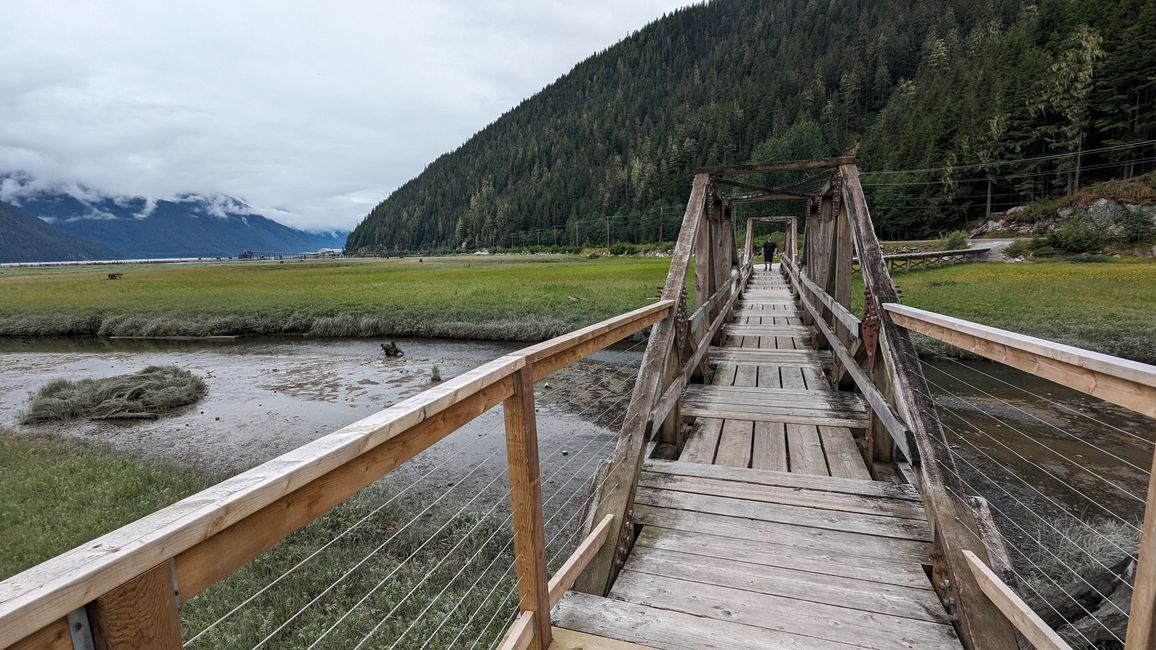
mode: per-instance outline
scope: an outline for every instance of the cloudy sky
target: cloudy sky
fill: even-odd
[[[0,16],[0,172],[22,170],[48,182],[82,183],[104,192],[162,197],[180,192],[223,193],[245,198],[256,205],[295,213],[280,219],[294,226],[316,229],[349,228],[391,190],[420,172],[428,162],[465,141],[469,136],[594,52],[601,50],[688,0],[431,0],[413,1],[131,0],[8,0]]]

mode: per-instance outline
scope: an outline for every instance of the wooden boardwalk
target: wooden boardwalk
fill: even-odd
[[[832,390],[823,373],[831,355],[813,349],[814,332],[804,324],[790,290],[778,272],[757,271],[724,331],[725,344],[708,352],[713,371],[710,384],[687,387],[681,401],[683,417],[694,418],[693,428],[678,461],[647,460],[636,490],[634,516],[642,531],[606,598],[570,591],[553,610],[554,627],[581,633],[579,648],[957,648],[962,646],[923,568],[930,563],[931,539],[923,504],[912,486],[872,480],[852,433],[867,426],[867,410],[860,397]]]

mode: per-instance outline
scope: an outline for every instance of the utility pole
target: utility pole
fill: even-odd
[[[606,221],[606,246],[608,250],[610,247],[610,218],[607,214]]]
[[[658,238],[658,242],[655,243],[661,243],[663,240],[664,216],[664,208],[660,206],[659,211]]]

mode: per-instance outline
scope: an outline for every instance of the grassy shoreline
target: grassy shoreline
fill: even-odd
[[[525,341],[546,339],[650,303],[666,276],[670,258],[551,256],[497,257],[460,256],[447,258],[313,262],[170,265],[162,267],[129,267],[122,280],[109,281],[101,268],[4,269],[0,274],[0,336],[134,336],[299,335],[326,337],[418,337]],[[1156,260],[1126,259],[1094,262],[1051,261],[975,263],[895,274],[906,304],[1128,358],[1156,363]],[[861,304],[861,287],[852,296]]]
[[[414,336],[463,339],[536,340],[548,338],[652,302],[669,266],[669,257],[589,258],[574,256],[532,256],[528,257],[466,257],[390,260],[352,260],[325,262],[261,262],[127,267],[121,280],[108,280],[105,269],[90,267],[3,270],[0,274],[0,336],[181,336],[301,334],[328,337]]]

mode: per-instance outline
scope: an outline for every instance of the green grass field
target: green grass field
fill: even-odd
[[[97,334],[111,336],[306,334],[321,336],[423,336],[481,339],[538,340],[610,317],[652,301],[667,272],[669,257],[616,257],[545,256],[539,257],[477,257],[319,262],[208,264],[121,267],[123,280],[107,280],[106,266],[0,270],[0,335]],[[1122,356],[1151,361],[1156,355],[1156,260],[1120,260],[1104,262],[973,263],[895,275],[906,304]]]
[[[420,506],[396,504],[377,510],[390,495],[386,486],[374,484],[226,578],[180,606],[183,636],[187,641],[360,520],[366,521],[237,613],[199,638],[195,647],[252,647],[385,541],[390,541],[314,607],[309,608],[274,639],[272,648],[306,648],[378,584],[373,596],[317,647],[352,648],[392,610],[391,618],[371,635],[379,644],[399,638],[430,639],[432,648],[461,648],[454,638],[498,640],[518,602],[506,596],[515,589],[514,572],[503,572],[512,565],[511,529],[500,513],[486,517],[466,512],[452,520],[449,512],[431,510],[428,517],[412,517]],[[97,445],[49,438],[25,438],[0,429],[0,543],[0,580],[148,514],[225,478],[174,465],[134,459]],[[554,571],[564,558],[560,554],[550,564]]]
[[[546,256],[535,258],[474,257],[316,262],[205,264],[116,267],[125,274],[121,280],[107,280],[110,266],[0,270],[0,335],[90,334],[136,336],[304,333],[321,336],[425,336],[481,339],[538,340],[636,308],[654,299],[667,274],[669,257],[587,258],[576,256]]]
[[[1149,363],[1156,362],[1156,260],[1118,260],[1107,262],[1046,261],[1025,263],[972,263],[893,275],[905,304],[994,326]],[[855,290],[856,300],[861,300],[862,288]]]
[[[125,457],[95,445],[45,438],[16,437],[0,429],[0,508],[0,549],[0,578],[6,577],[174,502],[222,478],[182,472],[178,467]]]

